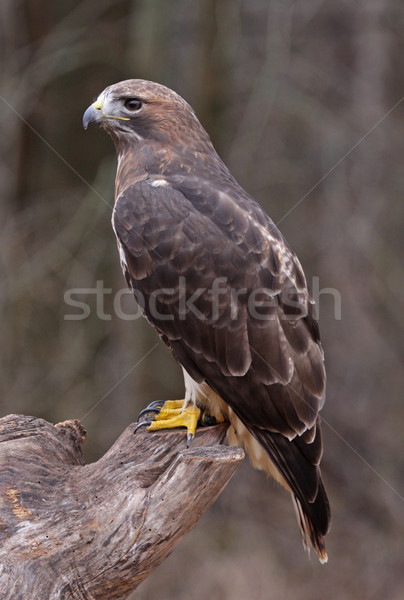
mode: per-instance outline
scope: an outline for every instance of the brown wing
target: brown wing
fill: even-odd
[[[254,200],[229,180],[228,187],[215,189],[211,183],[197,178],[180,176],[169,179],[168,186],[154,186],[150,180],[131,185],[118,199],[114,211],[113,223],[125,260],[126,278],[143,303],[144,314],[160,333],[177,358],[194,380],[207,382],[228,404],[265,449],[294,493],[303,511],[302,523],[317,550],[322,551],[322,539],[329,527],[329,509],[318,466],[323,452],[318,412],[324,402],[325,374],[317,324],[313,316],[313,308],[299,262],[275,226]]]

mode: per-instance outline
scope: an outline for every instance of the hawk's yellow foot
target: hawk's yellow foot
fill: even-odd
[[[140,426],[147,426],[147,431],[155,431],[163,429],[170,429],[180,427],[186,427],[187,431],[187,447],[189,447],[190,442],[194,436],[199,419],[202,411],[194,404],[189,404],[184,407],[185,400],[175,400],[173,401],[167,401],[162,404],[159,402],[154,402],[141,412],[139,416],[152,413],[156,413],[152,421],[143,421],[135,428],[135,433]]]
[[[187,447],[189,447],[190,442],[194,436],[201,412],[199,408],[194,404],[190,404],[184,408],[185,400],[176,400],[174,401],[166,401],[160,411],[156,414],[155,418],[147,429],[149,431],[154,431],[164,429],[169,429],[179,427],[187,427]]]

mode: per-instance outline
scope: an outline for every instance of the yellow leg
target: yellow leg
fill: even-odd
[[[194,436],[199,418],[201,413],[200,409],[196,405],[190,404],[184,409],[184,400],[177,400],[175,401],[166,401],[160,411],[156,415],[150,426],[146,428],[149,431],[154,431],[164,429],[169,429],[179,427],[187,427],[187,447]]]

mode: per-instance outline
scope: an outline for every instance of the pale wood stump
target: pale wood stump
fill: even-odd
[[[7,600],[124,599],[162,562],[217,498],[244,457],[242,449],[220,445],[225,437],[227,424],[198,429],[190,449],[186,449],[186,430],[133,433],[134,425],[129,426],[105,455],[95,463],[84,465],[82,453],[85,432],[79,421],[66,421],[55,426],[41,419],[18,415],[10,415],[0,420],[0,599]]]

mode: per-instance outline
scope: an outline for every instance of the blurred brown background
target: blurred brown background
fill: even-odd
[[[125,288],[110,222],[116,159],[111,140],[94,126],[86,134],[81,127],[82,113],[105,86],[130,77],[152,79],[175,89],[192,104],[219,152],[241,184],[264,206],[300,256],[309,281],[318,276],[320,288],[335,288],[342,297],[342,319],[335,319],[333,295],[320,296],[320,323],[328,373],[328,399],[323,411],[325,451],[323,471],[333,508],[333,526],[328,538],[329,563],[324,567],[304,556],[289,496],[244,463],[213,508],[173,554],[132,596],[137,600],[339,599],[402,599],[404,586],[404,484],[403,424],[404,276],[403,272],[404,116],[404,92],[404,6],[401,1],[277,0],[123,0],[1,0],[0,209],[1,412],[33,414],[54,422],[77,416],[88,430],[87,460],[97,459],[150,400],[182,396],[182,374],[152,329],[141,320],[129,318],[135,305],[125,294],[122,305],[128,319],[117,318],[113,303]],[[86,320],[66,320],[64,316],[81,312],[65,303],[65,292],[74,288],[90,289],[79,297],[91,310]],[[109,290],[97,310],[96,281]]]

